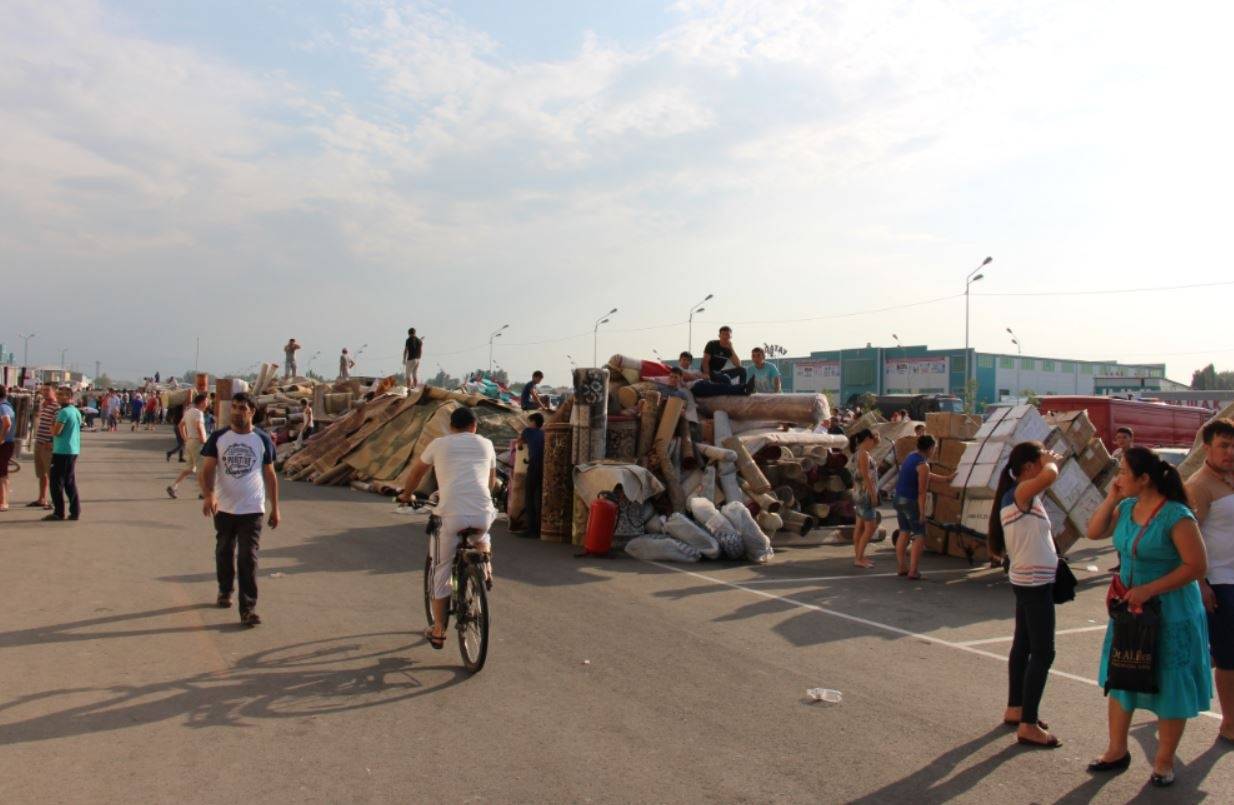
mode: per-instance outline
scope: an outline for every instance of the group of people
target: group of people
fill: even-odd
[[[1156,714],[1158,743],[1150,783],[1161,788],[1174,783],[1174,757],[1187,721],[1210,708],[1213,667],[1223,716],[1218,739],[1234,745],[1234,419],[1217,419],[1202,428],[1207,461],[1185,484],[1176,468],[1148,448],[1132,445],[1121,451],[1118,476],[1086,528],[1089,540],[1112,540],[1120,560],[1107,595],[1113,611],[1120,606],[1133,616],[1152,610],[1159,632],[1149,654],[1151,685],[1137,690],[1120,689],[1110,667],[1116,642],[1113,617],[1104,639],[1098,680],[1108,695],[1109,740],[1106,751],[1088,765],[1090,773],[1118,772],[1129,767],[1128,733],[1135,710],[1144,709]],[[1009,658],[1009,689],[1004,721],[1016,729],[1019,743],[1053,749],[1062,743],[1040,718],[1040,705],[1054,654],[1055,605],[1064,600],[1055,588],[1065,582],[1042,496],[1057,479],[1060,459],[1037,441],[1016,444],[999,481],[989,526],[990,552],[1003,556],[1015,598],[1015,631]]]
[[[67,387],[57,387],[53,384],[43,384],[38,389],[39,404],[34,435],[34,461],[38,490],[37,499],[26,504],[27,508],[37,508],[50,512],[43,517],[44,521],[79,520],[81,515],[81,503],[76,483],[76,463],[81,447],[80,435],[84,425],[84,418],[76,405],[73,392]],[[9,467],[15,453],[17,424],[13,406],[9,403],[7,390],[0,385],[0,512],[9,511]]]
[[[408,331],[402,355],[405,377],[408,388],[416,388],[420,383],[418,372],[422,356],[424,339],[416,334],[416,330],[413,326]],[[284,346],[284,378],[292,378],[298,376],[297,354],[303,347],[293,336]],[[338,380],[349,380],[356,365],[355,357],[343,346],[338,361]]]

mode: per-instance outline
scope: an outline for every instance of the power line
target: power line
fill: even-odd
[[[1045,291],[1039,292],[1025,291],[974,293],[973,296],[992,297],[1027,297],[1107,295],[1171,291],[1218,287],[1234,285],[1234,281],[1217,281],[1219,282],[1123,289],[1114,288],[1094,290],[1070,291]]]

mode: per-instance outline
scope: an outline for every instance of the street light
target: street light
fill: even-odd
[[[965,382],[965,396],[968,397],[968,382],[973,376],[973,369],[969,355],[970,335],[970,319],[969,315],[970,289],[973,283],[981,280],[985,276],[980,271],[994,259],[988,255],[980,265],[966,276],[965,293],[965,363],[966,367]]]
[[[29,340],[35,337],[37,333],[23,334],[18,333],[18,337],[23,339],[24,343],[23,354],[23,366],[28,367],[28,346]]]
[[[598,330],[599,326],[610,321],[610,317],[619,310],[615,307],[597,320],[593,329],[593,366],[598,363]]]
[[[576,362],[572,355],[566,353],[566,356],[572,368],[577,368]]]
[[[1023,362],[1022,359],[1022,349],[1021,344],[1017,336],[1010,327],[1006,327],[1006,331],[1011,337],[1011,342],[1017,346],[1017,362],[1016,385],[1015,396],[1018,402],[1022,392],[1021,385],[1021,376],[1020,374]]]
[[[892,332],[892,337],[896,344],[899,350],[901,361],[904,357],[904,349],[901,341],[898,335]],[[899,373],[899,368],[897,365],[897,376]],[[892,393],[889,390],[888,393]]]
[[[687,349],[692,353],[692,321],[693,315],[706,311],[701,305],[712,299],[714,295],[709,293],[703,300],[691,306],[688,322],[688,342]]]
[[[67,348],[60,349],[60,367],[62,371],[65,369],[65,364],[66,354],[68,350]]]
[[[509,324],[502,324],[500,328],[492,333],[489,338],[489,373],[491,377],[493,366],[493,345],[494,339],[501,336],[502,332],[508,328]]]

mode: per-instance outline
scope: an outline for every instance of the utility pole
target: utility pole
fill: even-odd
[[[94,378],[96,381],[100,374],[101,362],[97,360],[95,362],[95,369]]]

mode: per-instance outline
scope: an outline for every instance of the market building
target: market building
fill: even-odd
[[[1141,394],[1188,389],[1186,385],[1165,379],[1165,364],[1126,364],[1111,360],[1099,361],[982,352],[972,349],[932,349],[924,345],[877,347],[870,345],[860,348],[813,352],[809,356],[774,359],[781,372],[785,391],[824,393],[840,404],[859,394],[951,394],[964,397],[967,370],[976,383],[976,402],[989,404],[1031,392],[1037,395],[1058,394]]]

